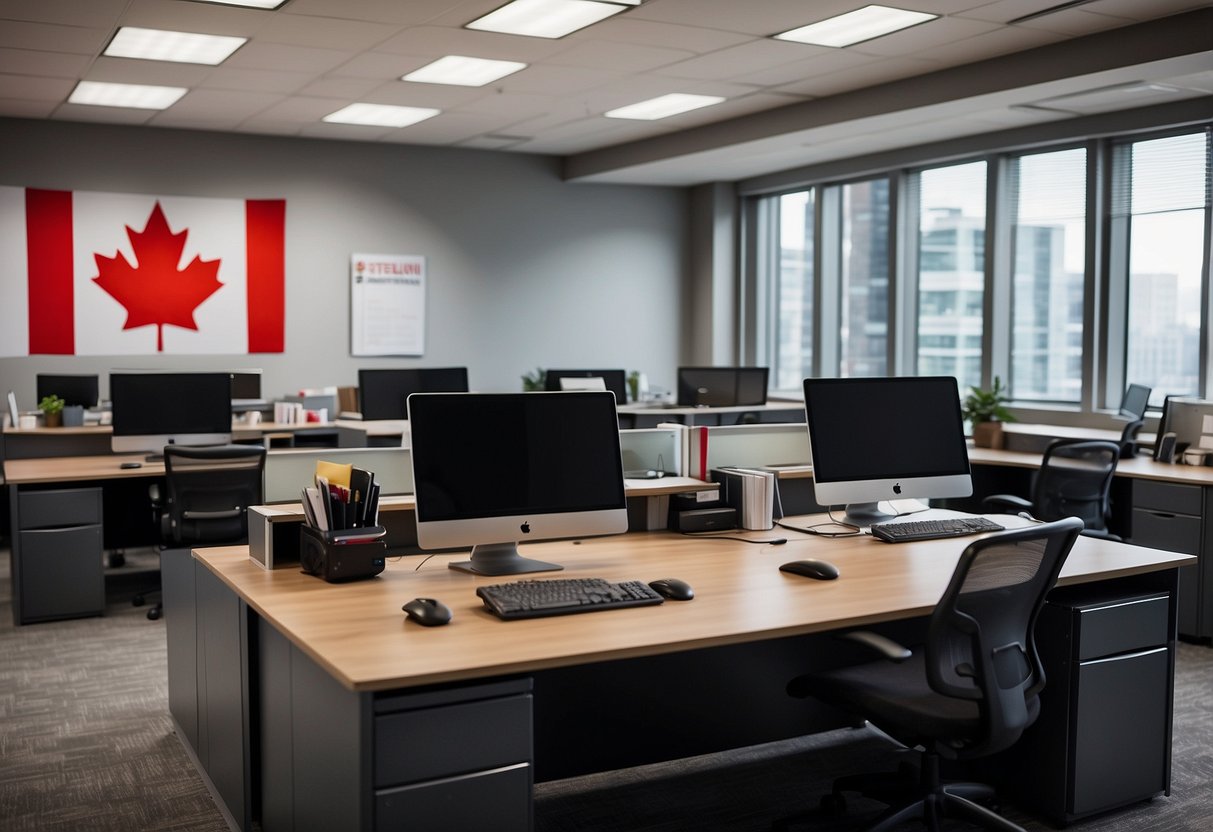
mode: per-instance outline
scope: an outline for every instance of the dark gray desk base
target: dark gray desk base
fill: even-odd
[[[255,818],[264,830],[390,830],[415,825],[460,832],[493,818],[493,830],[532,830],[531,785],[535,782],[743,746],[848,725],[845,715],[786,697],[783,684],[797,672],[847,660],[829,634],[768,640],[657,657],[608,662],[439,686],[374,693],[350,692],[241,601],[204,566],[194,561],[192,586],[184,568],[169,567],[165,584],[166,619],[184,615],[180,634],[170,626],[169,688],[172,713],[238,830],[251,830]],[[1175,569],[1128,579],[1083,585],[1094,591],[1104,584],[1120,592],[1153,591],[1175,580]],[[686,726],[660,743],[621,741],[650,735],[657,724]],[[925,623],[920,619],[890,624],[890,632],[908,640]],[[1070,756],[1069,745],[1051,746],[1048,754],[1064,760]],[[569,726],[590,731],[587,742],[575,737]],[[1169,704],[1173,666],[1168,664],[1165,682]],[[1174,604],[1169,604],[1169,632],[1174,632]]]

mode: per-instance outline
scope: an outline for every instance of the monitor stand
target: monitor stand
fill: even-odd
[[[470,560],[448,564],[450,569],[485,576],[500,576],[562,570],[564,566],[523,557],[519,554],[516,543],[477,544],[473,547]]]
[[[878,502],[865,502],[861,503],[847,503],[845,514],[845,523],[861,528],[888,521],[898,516],[895,512],[891,513],[881,510]]]

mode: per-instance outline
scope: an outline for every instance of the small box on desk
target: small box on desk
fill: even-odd
[[[387,531],[380,526],[335,531],[322,531],[305,524],[300,527],[300,564],[305,573],[320,577],[329,582],[342,582],[374,577],[385,569],[386,545],[383,537]]]
[[[700,532],[735,529],[737,525],[737,513],[735,509],[730,507],[713,508],[679,511],[674,516],[673,530],[681,532]]]

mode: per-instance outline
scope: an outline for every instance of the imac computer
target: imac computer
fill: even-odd
[[[398,420],[409,419],[406,404],[407,397],[412,393],[449,392],[468,392],[468,377],[466,367],[446,368],[380,369],[359,369],[359,408],[363,420]]]
[[[548,369],[545,376],[545,390],[550,391],[596,389],[605,389],[614,393],[617,404],[627,403],[627,392],[626,373],[623,369],[610,370]],[[590,387],[596,378],[599,386]]]
[[[893,516],[880,510],[879,501],[912,498],[922,499],[969,496],[973,490],[956,378],[948,377],[883,377],[873,378],[806,379],[803,384],[816,499],[822,505],[847,504],[847,522],[865,527]]]
[[[143,373],[111,373],[110,382],[113,432],[111,446],[115,453],[147,453],[150,459],[162,456],[164,446],[170,444],[195,445],[212,445],[229,443],[232,437],[231,378],[228,372],[192,372],[170,373],[147,372]]]
[[[449,564],[452,569],[490,576],[557,570],[562,566],[520,556],[516,545],[520,542],[624,533],[628,526],[618,422],[614,396],[608,391],[501,393],[413,394],[408,401],[418,544],[425,549],[473,547],[470,561]]]
[[[677,375],[677,402],[678,406],[695,407],[756,406],[767,403],[768,367],[679,367]]]
[[[1128,384],[1118,411],[1118,418],[1132,421],[1139,421],[1144,419],[1152,389],[1141,384]]]
[[[97,406],[99,399],[98,375],[63,375],[37,374],[36,379],[36,402],[41,402],[46,396],[55,395],[64,400],[65,406],[82,406],[88,409]]]

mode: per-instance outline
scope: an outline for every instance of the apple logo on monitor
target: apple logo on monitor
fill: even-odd
[[[530,534],[531,530],[529,522],[524,521],[520,526],[520,529],[523,534]]]
[[[894,493],[900,495],[902,491],[901,485],[898,483],[893,485],[893,489],[892,489]]]

